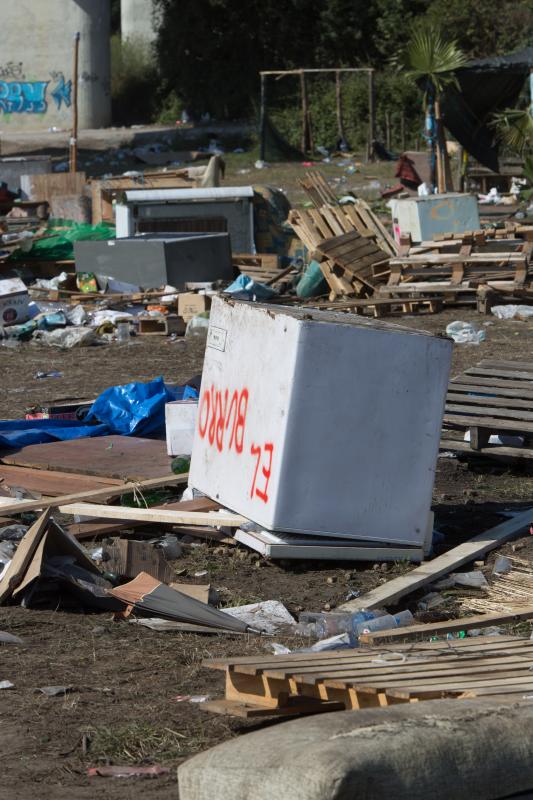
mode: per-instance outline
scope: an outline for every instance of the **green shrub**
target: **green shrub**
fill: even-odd
[[[120,35],[116,34],[111,37],[111,87],[113,120],[115,124],[126,125],[153,122],[159,100],[158,96],[159,80],[154,55],[150,46],[144,39],[130,37],[122,42]]]

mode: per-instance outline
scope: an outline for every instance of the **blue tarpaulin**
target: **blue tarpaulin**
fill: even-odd
[[[146,383],[136,382],[107,389],[96,399],[83,421],[47,419],[31,420],[0,420],[0,447],[19,448],[29,445],[55,441],[115,434],[140,436],[164,430],[165,420],[165,404],[174,400],[198,398],[198,394],[195,388],[188,386],[171,387],[166,385],[161,377]]]

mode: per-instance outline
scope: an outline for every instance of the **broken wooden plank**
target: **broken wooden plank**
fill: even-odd
[[[87,516],[93,516],[103,519],[116,519],[180,525],[223,526],[238,527],[248,522],[248,519],[238,514],[213,512],[182,511],[177,509],[166,510],[162,508],[128,508],[121,506],[109,506],[78,502],[69,502],[58,506],[59,513]]]
[[[7,503],[1,502],[1,510],[3,514],[20,514],[24,512],[47,508],[56,508],[66,504],[95,499],[104,500],[121,494],[135,492],[139,493],[145,490],[159,487],[188,483],[188,472],[180,475],[171,474],[163,477],[136,482],[128,482],[111,486],[105,488],[67,495],[63,495],[53,498],[42,498],[38,500],[23,500],[17,501],[9,499]],[[94,506],[98,509],[107,507],[104,506]],[[103,516],[98,513],[91,516]]]
[[[395,604],[400,598],[434,581],[466,563],[474,560],[510,540],[528,527],[533,519],[533,509],[528,509],[450,550],[442,555],[383,585],[357,598],[339,606],[339,610],[352,612],[364,609],[371,609]]]
[[[96,437],[46,443],[26,446],[14,453],[2,456],[1,461],[5,464],[72,473],[115,478],[121,480],[142,480],[164,476],[170,472],[171,459],[168,455],[165,441],[132,436],[110,435]]]
[[[391,640],[397,640],[416,635],[431,636],[464,630],[468,630],[521,621],[533,618],[533,606],[519,609],[508,612],[501,612],[476,615],[449,620],[443,622],[419,624],[404,627],[361,634],[358,641],[365,644],[373,644],[384,639]]]

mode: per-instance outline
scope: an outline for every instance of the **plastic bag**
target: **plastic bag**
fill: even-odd
[[[272,287],[254,281],[249,275],[241,274],[230,286],[225,289],[225,294],[229,294],[237,299],[262,300],[270,299],[278,294]]]
[[[168,387],[160,377],[146,383],[135,382],[107,389],[95,400],[86,417],[86,421],[96,420],[109,426],[110,433],[126,435],[143,435],[165,428],[165,403],[177,400],[197,399],[198,395],[197,391],[191,387]]]
[[[42,343],[62,349],[69,349],[76,347],[88,346],[94,344],[97,340],[95,333],[91,328],[75,326],[63,329],[59,328],[52,331],[36,331],[33,338]]]
[[[524,320],[533,317],[533,306],[511,304],[507,305],[492,306],[491,313],[499,319],[515,319]]]
[[[454,343],[467,343],[477,345],[486,340],[486,332],[483,330],[479,330],[470,323],[459,321],[455,321],[446,326],[446,334],[453,339]]]

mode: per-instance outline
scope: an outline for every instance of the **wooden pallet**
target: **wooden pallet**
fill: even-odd
[[[362,198],[356,198],[354,202],[348,205],[340,205],[339,201],[327,181],[323,173],[319,171],[307,172],[304,178],[299,181],[301,186],[317,210],[322,210],[326,207],[352,208],[349,215],[353,222],[356,230],[365,235],[369,230],[376,239],[377,244],[390,256],[396,255],[397,247],[393,238],[385,226],[367,203]]]
[[[317,710],[325,710],[321,704],[337,703],[340,708],[352,710],[447,697],[455,698],[492,695],[518,696],[533,691],[533,642],[529,639],[506,636],[488,636],[427,643],[405,644],[319,653],[297,653],[278,656],[252,657],[205,661],[204,666],[225,672],[225,699],[204,704],[205,710],[248,717],[273,714],[313,713]]]
[[[443,425],[445,430],[441,442],[441,449],[463,452],[474,452],[484,455],[510,457],[533,458],[533,363],[495,360],[484,360],[451,381],[448,388]],[[490,436],[496,434],[518,435],[524,437],[524,447],[489,443]],[[450,430],[470,433],[470,442],[454,440],[449,434]]]
[[[352,296],[365,295],[372,292],[375,284],[386,281],[388,274],[386,263],[389,255],[380,245],[375,231],[363,224],[353,205],[344,206],[324,206],[319,209],[292,210],[289,215],[289,221],[297,235],[311,254],[320,261],[321,268],[330,288],[330,300],[340,296]],[[353,252],[359,245],[369,251],[364,254],[370,257],[370,263],[380,263],[382,267],[380,274],[371,279],[368,262],[360,262],[361,273],[360,275],[356,257],[350,261],[348,271],[346,261],[340,262],[337,258],[343,255],[343,247],[347,247]]]
[[[292,272],[296,273],[296,269],[292,265],[282,270],[279,266],[279,257],[275,254],[234,254],[232,257],[232,266],[242,274],[246,274],[257,282],[272,286],[279,285],[283,279],[287,277]]]
[[[138,331],[139,335],[152,335],[167,336],[173,334],[183,335],[186,327],[184,320],[180,317],[170,315],[166,317],[138,317]]]

